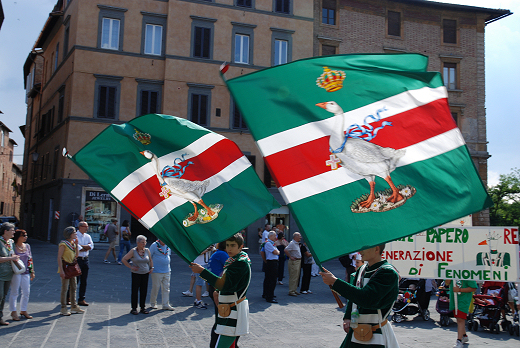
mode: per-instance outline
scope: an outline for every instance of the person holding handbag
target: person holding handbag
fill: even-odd
[[[61,306],[60,315],[66,316],[70,316],[71,312],[78,313],[83,313],[84,311],[78,305],[76,299],[76,278],[75,276],[68,278],[65,272],[64,263],[71,264],[75,263],[78,256],[78,246],[77,235],[75,227],[70,226],[64,229],[63,236],[66,238],[59,243],[58,258],[57,257],[58,265],[58,272],[61,278],[61,294],[60,298],[61,302]],[[67,291],[70,285],[69,299],[72,306],[69,312],[67,308]]]
[[[10,239],[13,237],[15,230],[15,225],[7,222],[0,225],[0,326],[8,325],[9,323],[3,320],[3,310],[7,293],[10,287],[10,285],[14,272],[10,261],[19,261],[19,256],[13,253],[13,241]]]
[[[331,273],[325,269],[320,273],[325,284],[331,286],[331,289],[348,300],[345,314],[343,318],[343,328],[347,335],[340,348],[370,347],[375,348],[399,348],[398,342],[387,318],[390,313],[398,293],[399,275],[393,266],[381,258],[385,247],[385,243],[371,248],[359,251],[363,261],[368,262],[358,269],[355,275],[354,284],[338,279]]]
[[[136,236],[136,242],[137,246],[131,250],[123,257],[122,261],[125,266],[131,269],[132,273],[131,290],[131,306],[132,308],[130,313],[136,315],[138,314],[137,310],[138,298],[139,296],[140,313],[145,314],[149,314],[149,311],[145,307],[149,277],[149,274],[153,272],[153,262],[150,251],[146,246],[147,238],[143,235]],[[130,265],[128,261],[132,258],[132,265]]]
[[[27,319],[32,319],[33,317],[27,313],[27,307],[29,299],[30,289],[30,282],[35,278],[35,274],[30,245],[26,243],[27,237],[27,233],[25,230],[17,229],[14,234],[13,241],[14,239],[14,251],[16,255],[18,255],[25,266],[25,271],[21,274],[14,274],[11,283],[9,304],[13,321],[19,321],[20,319],[18,315],[16,305],[20,289],[21,287],[20,311],[20,315],[25,317]]]

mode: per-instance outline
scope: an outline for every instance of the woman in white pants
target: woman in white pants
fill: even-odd
[[[14,249],[15,254],[19,256],[20,260],[25,264],[26,270],[23,274],[13,274],[10,289],[10,297],[9,302],[12,318],[15,322],[20,320],[17,310],[17,300],[20,288],[21,288],[20,310],[20,315],[28,319],[34,318],[28,314],[27,309],[30,291],[30,283],[34,278],[35,276],[30,245],[24,242],[27,240],[27,234],[25,230],[16,230],[13,238],[15,246]]]

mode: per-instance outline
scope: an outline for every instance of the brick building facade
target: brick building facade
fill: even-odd
[[[484,39],[485,25],[511,14],[509,10],[498,10],[468,6],[447,4],[420,0],[315,0],[313,54],[318,55],[361,53],[420,53],[429,57],[428,71],[441,71],[448,91],[448,100],[452,114],[464,137],[475,165],[483,181],[487,184],[487,161],[490,156],[487,150],[485,96],[485,44]],[[473,225],[489,225],[489,215],[488,210],[473,214]]]
[[[140,115],[153,112],[185,117],[236,142],[255,167],[257,174],[271,185],[271,178],[265,173],[262,157],[219,75],[219,66],[225,61],[232,63],[226,76],[232,77],[286,62],[312,56],[313,0],[302,0],[295,4],[286,0],[223,0],[219,1],[185,0],[144,0],[140,1],[106,0],[99,2],[84,0],[58,0],[27,60],[25,70],[28,99],[24,176],[25,187],[23,224],[33,236],[55,242],[61,238],[60,232],[81,214],[85,217],[94,236],[109,218],[115,216],[121,221],[132,218],[122,209],[94,182],[74,164],[60,155],[65,146],[73,155],[109,124],[120,124]],[[280,213],[289,225],[288,212],[286,208],[267,217],[276,223]],[[248,235],[256,246],[258,238],[255,224]],[[139,233],[140,224],[133,220],[132,230]],[[265,219],[260,219],[256,226],[263,226]],[[280,196],[274,187],[273,194]]]
[[[0,191],[0,216],[14,216],[19,219],[21,198],[19,192],[22,182],[21,168],[13,162],[14,158],[13,156],[14,148],[17,145],[15,141],[9,137],[10,129],[0,121],[0,176],[1,180]]]

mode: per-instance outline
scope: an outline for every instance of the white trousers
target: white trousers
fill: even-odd
[[[16,311],[17,300],[19,293],[19,289],[21,288],[20,311],[26,311],[29,299],[30,291],[30,274],[14,274],[11,281],[9,303],[10,311]]]
[[[162,290],[162,306],[169,306],[170,282],[170,273],[151,273],[152,282],[152,286],[150,298],[150,302],[152,305],[156,304],[158,294],[159,288],[160,286]]]

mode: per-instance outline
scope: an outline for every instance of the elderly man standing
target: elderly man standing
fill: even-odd
[[[264,296],[267,302],[274,303],[279,303],[274,298],[274,291],[276,286],[276,282],[278,273],[278,260],[280,252],[274,245],[277,238],[276,232],[272,231],[268,235],[268,239],[264,246],[265,250],[266,262],[265,267],[264,290]]]
[[[118,220],[114,218],[112,219],[111,220],[111,224],[109,224],[106,231],[106,235],[110,244],[104,259],[104,263],[105,263],[109,264],[108,257],[110,253],[111,249],[114,257],[114,259],[117,263],[117,259],[115,251],[115,246],[117,239],[117,237],[119,234],[118,230],[117,225]]]
[[[298,231],[293,234],[293,239],[285,249],[284,252],[289,258],[288,264],[289,278],[289,296],[297,296],[301,294],[297,290],[299,280],[301,265],[301,254],[300,245],[301,235]]]
[[[267,241],[269,233],[271,230],[271,225],[266,223],[264,231],[262,233],[262,242],[265,243]]]
[[[162,310],[175,310],[169,303],[170,285],[170,279],[171,273],[170,262],[171,250],[165,243],[158,239],[157,241],[152,244],[149,248],[153,262],[154,268],[152,275],[151,273],[152,282],[152,286],[150,300],[152,309],[157,308],[156,302],[160,286],[162,290]]]
[[[87,281],[89,269],[89,251],[93,249],[94,245],[91,236],[87,233],[88,227],[88,223],[84,221],[80,221],[78,225],[78,232],[77,237],[79,250],[78,257],[77,261],[82,273],[77,278],[79,286],[79,291],[78,304],[81,306],[86,306],[90,305],[85,301],[85,294],[87,285]]]

